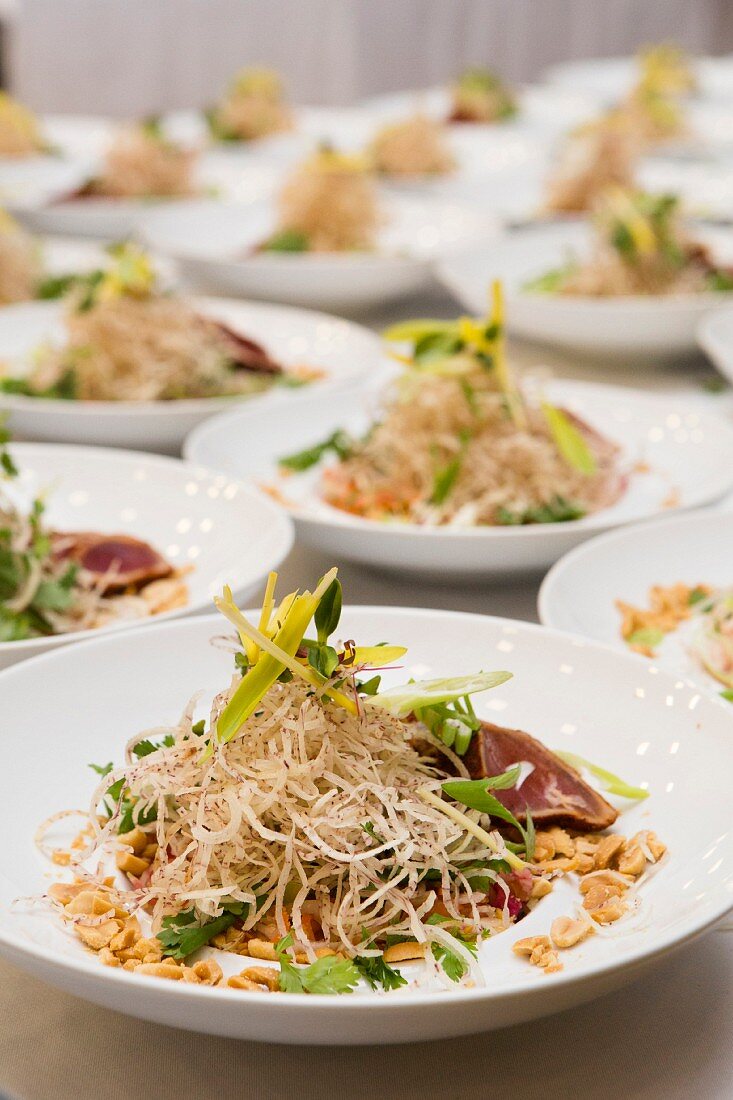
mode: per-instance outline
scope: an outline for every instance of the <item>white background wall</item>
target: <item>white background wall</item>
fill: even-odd
[[[627,53],[646,42],[672,38],[701,53],[733,51],[733,0],[2,0],[5,66],[12,89],[36,109],[48,111],[96,111],[123,116],[210,102],[234,70],[249,62],[265,62],[286,72],[292,96],[301,102],[348,103],[365,94],[425,85],[447,78],[469,62],[495,65],[511,79],[534,80],[546,65],[564,58]]]

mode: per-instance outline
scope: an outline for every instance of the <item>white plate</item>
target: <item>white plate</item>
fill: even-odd
[[[555,87],[579,93],[589,93],[599,97],[608,103],[614,103],[629,92],[638,79],[639,69],[637,59],[630,57],[613,57],[566,62],[549,68],[544,77]],[[733,55],[715,58],[707,57],[694,59],[693,65],[700,87],[700,95],[704,97],[729,99],[733,91]]]
[[[74,160],[52,155],[38,155],[27,158],[0,158],[0,205],[24,223],[33,228],[32,222],[34,212],[53,204],[62,197],[80,187],[88,177],[89,167],[81,160]]]
[[[320,143],[328,143],[339,148],[350,147],[358,140],[366,124],[362,111],[352,108],[310,107],[293,108],[293,130],[250,141],[216,142],[212,138],[203,113],[191,110],[172,111],[162,116],[162,124],[168,137],[185,145],[202,147],[232,153],[240,158],[264,157],[282,165],[291,164],[309,155]]]
[[[509,330],[528,339],[607,359],[672,359],[691,354],[695,348],[696,325],[703,314],[726,300],[722,294],[708,293],[661,296],[574,297],[530,292],[523,289],[526,282],[566,262],[570,257],[586,258],[590,252],[593,231],[583,222],[571,222],[526,228],[508,235],[485,248],[464,253],[438,265],[437,275],[446,286],[471,312],[484,313],[488,285],[493,278],[503,279],[507,302],[507,323]],[[709,243],[722,262],[730,262],[733,246],[733,231],[695,229],[695,237]]]
[[[71,235],[107,239],[120,239],[132,235],[139,224],[151,210],[164,210],[186,204],[188,200],[168,199],[126,199],[97,197],[74,199],[66,197],[95,174],[97,166],[80,171],[78,164],[74,164],[75,180],[64,187],[58,181],[53,189],[24,191],[21,187],[10,191],[12,181],[8,181],[9,197],[5,204],[10,212],[31,230],[42,233]],[[227,151],[211,151],[201,155],[193,183],[202,193],[215,195],[221,201],[253,202],[271,194],[280,177],[279,169],[265,161],[245,160]],[[0,165],[0,198],[3,193],[3,169]]]
[[[315,491],[320,468],[301,475],[280,476],[277,460],[321,441],[339,427],[359,436],[378,413],[379,403],[375,390],[359,408],[348,394],[338,394],[326,405],[309,394],[293,409],[239,409],[202,425],[185,441],[184,452],[191,460],[261,484],[275,485],[289,502],[299,538],[335,556],[382,568],[434,576],[439,580],[498,576],[546,568],[572,547],[601,531],[666,512],[665,504],[672,491],[679,492],[679,507],[696,507],[722,496],[733,484],[733,429],[717,417],[680,408],[666,398],[646,395],[637,391],[584,383],[555,383],[546,388],[554,401],[575,411],[622,447],[622,463],[628,468],[643,460],[649,463],[650,473],[632,473],[628,490],[616,505],[574,522],[517,527],[434,528],[402,523],[387,524],[355,517],[324,503]]]
[[[543,582],[538,601],[541,620],[546,625],[578,634],[621,650],[629,650],[620,633],[621,616],[614,604],[617,598],[638,607],[647,607],[649,589],[654,585],[670,585],[680,582],[691,585],[705,584],[721,588],[733,588],[733,513],[716,511],[676,517],[599,537],[574,550],[554,566]],[[672,674],[698,683],[716,697],[724,687],[705,671],[688,649],[696,626],[694,619],[665,637],[653,663],[643,656],[637,656],[639,661],[658,665]]]
[[[18,502],[27,504],[41,492],[47,499],[46,521],[50,527],[68,531],[90,530],[104,533],[132,535],[150,543],[176,567],[193,566],[193,571],[186,577],[190,598],[186,607],[154,617],[156,621],[211,609],[212,598],[226,582],[240,591],[242,600],[254,596],[265,576],[287,556],[293,542],[292,525],[268,499],[237,482],[172,459],[136,453],[82,447],[16,443],[10,447],[21,476],[6,488]],[[0,668],[71,642],[141,625],[139,620],[72,634],[0,643]]]
[[[47,144],[65,156],[91,163],[99,160],[112,140],[119,123],[110,118],[92,115],[59,114],[43,116],[41,120],[42,133]]]
[[[136,402],[85,402],[0,394],[0,409],[9,410],[11,431],[26,438],[169,451],[177,450],[186,434],[207,417],[243,399],[232,397]],[[356,380],[378,374],[383,363],[380,339],[362,327],[335,317],[282,307],[202,297],[193,302],[204,313],[229,324],[264,345],[285,366],[310,365],[325,371],[325,379],[311,383],[321,393],[338,386],[352,387]],[[64,340],[63,303],[37,302],[10,306],[0,310],[0,360],[22,369],[39,344]],[[269,401],[286,404],[301,392],[284,389],[255,396],[257,402]]]
[[[563,879],[523,922],[480,946],[486,987],[440,991],[408,989],[385,994],[362,992],[341,996],[265,995],[165,981],[105,967],[44,909],[12,904],[15,898],[42,893],[55,874],[34,848],[33,835],[39,823],[56,810],[87,805],[94,783],[87,762],[120,759],[124,745],[138,730],[176,721],[192,692],[201,687],[206,700],[230,680],[232,655],[209,645],[210,636],[221,631],[221,619],[194,619],[75,646],[17,667],[0,675],[5,737],[19,751],[7,752],[0,779],[0,829],[13,839],[0,853],[0,949],[12,962],[60,988],[110,1008],[169,1025],[240,1038],[284,1043],[359,1044],[428,1040],[498,1028],[566,1009],[640,977],[651,964],[708,927],[731,907],[731,867],[729,787],[733,758],[730,718],[722,706],[660,672],[654,675],[632,658],[533,625],[458,613],[409,609],[357,608],[345,610],[339,629],[366,644],[388,640],[408,646],[407,668],[386,674],[389,682],[403,681],[406,673],[427,677],[463,674],[480,666],[508,668],[515,678],[489,695],[475,697],[478,714],[533,732],[551,747],[574,751],[649,789],[652,796],[622,815],[617,828],[624,833],[653,828],[669,847],[669,855],[642,889],[639,915],[563,954],[564,971],[549,976],[512,954],[512,943],[524,936],[546,934],[553,918],[573,910],[578,885]],[[241,970],[241,961],[216,954],[229,974]],[[681,812],[681,799],[695,811]]]
[[[712,361],[718,369],[729,381],[733,382],[733,306],[726,306],[706,314],[700,322],[697,331],[699,345]]]
[[[382,198],[383,224],[374,253],[251,254],[274,231],[277,216],[272,201],[246,206],[206,202],[183,204],[150,213],[140,224],[139,233],[146,245],[178,261],[182,274],[195,286],[207,290],[330,308],[360,308],[417,291],[430,281],[432,264],[478,240],[488,240],[498,232],[494,218],[460,205],[395,196]]]
[[[522,86],[517,92],[518,113],[510,119],[488,124],[470,123],[451,124],[452,129],[480,132],[493,131],[509,133],[528,127],[537,129],[537,138],[544,141],[581,124],[599,112],[602,103],[587,93],[539,84]],[[452,96],[449,86],[437,86],[428,88],[374,97],[365,101],[363,105],[366,110],[376,112],[386,118],[406,117],[418,111],[440,120],[447,120],[452,109]]]

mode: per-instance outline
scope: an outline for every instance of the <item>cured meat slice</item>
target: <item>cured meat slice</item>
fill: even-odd
[[[283,373],[283,367],[275,360],[271,358],[269,354],[263,346],[223,323],[218,321],[211,321],[207,318],[207,322],[211,324],[224,339],[230,356],[236,367],[254,372],[272,374],[279,374]]]
[[[518,789],[497,790],[491,793],[521,821],[525,821],[528,806],[535,823],[545,825],[555,824],[582,830],[601,830],[613,825],[619,812],[582,779],[576,770],[564,762],[537,740],[525,732],[484,722],[473,738],[463,761],[473,779],[498,775],[517,762],[529,762],[534,768]]]
[[[105,593],[130,587],[139,588],[152,581],[170,576],[174,569],[165,558],[147,542],[125,535],[106,535],[94,532],[54,532],[53,537],[54,554],[58,557],[76,562],[97,581],[102,583],[101,591]]]

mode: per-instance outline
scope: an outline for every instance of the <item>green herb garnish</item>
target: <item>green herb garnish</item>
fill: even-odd
[[[354,441],[344,430],[338,429],[324,441],[302,451],[281,458],[277,464],[281,467],[296,472],[303,472],[316,465],[327,453],[332,452],[341,460],[348,458],[354,450]]]
[[[162,955],[177,959],[185,959],[210,942],[214,937],[223,932],[233,924],[237,918],[233,913],[226,912],[214,919],[203,924],[198,924],[198,918],[194,909],[190,909],[179,914],[163,918],[161,930],[156,935],[163,948]]]

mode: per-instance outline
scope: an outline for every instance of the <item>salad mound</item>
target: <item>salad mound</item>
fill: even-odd
[[[284,91],[282,81],[277,72],[263,68],[251,67],[243,70],[236,75],[225,95],[207,114],[207,119],[212,136],[215,140],[227,142],[250,141],[292,130],[294,125],[292,112],[284,100]]]
[[[299,166],[286,182],[278,200],[278,224],[276,230],[257,250],[264,252],[294,253],[310,251],[325,252],[365,251],[374,249],[380,217],[376,187],[364,158],[340,153],[329,147],[324,147]]]
[[[711,292],[727,292],[733,290],[733,270],[717,266],[706,246],[690,237],[682,224],[679,199],[672,194],[654,194],[611,186],[602,195],[596,206],[593,222],[595,238],[592,254],[586,261],[572,259],[559,268],[551,270],[526,283],[524,289],[531,292],[589,297],[610,297],[626,295],[667,295]]]
[[[488,69],[475,68],[464,71],[451,89],[452,106],[448,122],[491,123],[511,119],[516,115],[518,108],[515,95],[498,74]]]
[[[287,371],[259,344],[215,319],[201,314],[186,299],[162,289],[149,257],[132,243],[110,246],[110,267],[67,280],[66,342],[39,347],[26,375],[10,374],[0,379],[0,390],[33,397],[89,401],[161,401],[259,393],[277,384],[297,385],[317,377],[319,373],[308,369]]]
[[[215,604],[236,630],[233,677],[214,698],[206,717],[195,720],[195,699],[175,726],[132,736],[122,765],[91,765],[99,776],[84,831],[68,851],[52,850],[38,838],[55,863],[73,867],[76,880],[52,886],[48,899],[104,963],[147,975],[255,991],[338,995],[368,986],[392,991],[409,983],[397,964],[423,962],[417,981],[474,984],[484,981],[476,961],[481,942],[520,921],[549,890],[557,873],[583,874],[580,931],[552,925],[553,946],[530,960],[549,972],[561,968],[557,952],[587,936],[597,925],[613,923],[632,907],[633,885],[665,850],[650,833],[627,840],[601,831],[618,812],[579,776],[586,761],[563,762],[527,735],[481,723],[471,697],[507,682],[510,672],[488,672],[382,688],[381,675],[404,660],[404,646],[338,640],[342,593],[334,568],[312,590],[296,591],[275,602],[276,574],[270,574],[262,607],[254,620],[240,612],[227,588]],[[512,742],[522,746],[501,774],[487,775],[468,752],[478,735],[486,752],[512,756]],[[631,799],[647,795],[604,772],[609,789]],[[577,835],[553,824],[571,812]],[[113,855],[118,879],[104,878],[104,862]],[[251,964],[239,974],[224,975],[243,955]],[[583,805],[598,818],[599,825],[583,828]],[[543,828],[536,831],[531,807],[541,804]],[[198,954],[207,945],[220,949],[219,956]]]
[[[88,181],[82,189],[69,198],[74,199],[95,197],[121,199],[178,198],[191,196],[196,193],[193,177],[196,155],[193,150],[183,148],[166,137],[157,118],[153,117],[138,124],[122,128],[107,151],[101,174]]]
[[[511,375],[506,358],[501,289],[495,285],[492,315],[483,319],[462,318],[453,322],[417,321],[395,326],[386,335],[393,340],[411,343],[411,355],[398,357],[405,368],[392,388],[380,419],[359,440],[340,430],[324,442],[279,460],[283,473],[303,472],[334,453],[339,461],[323,469],[319,493],[330,505],[369,520],[409,522],[433,526],[500,526],[571,521],[615,502],[626,487],[616,446],[569,412],[554,406],[540,394],[524,392]]]
[[[440,122],[418,113],[407,119],[386,126],[375,135],[369,149],[369,156],[376,172],[382,176],[394,178],[409,178],[447,175],[455,169],[455,159],[448,144],[446,129]]]

